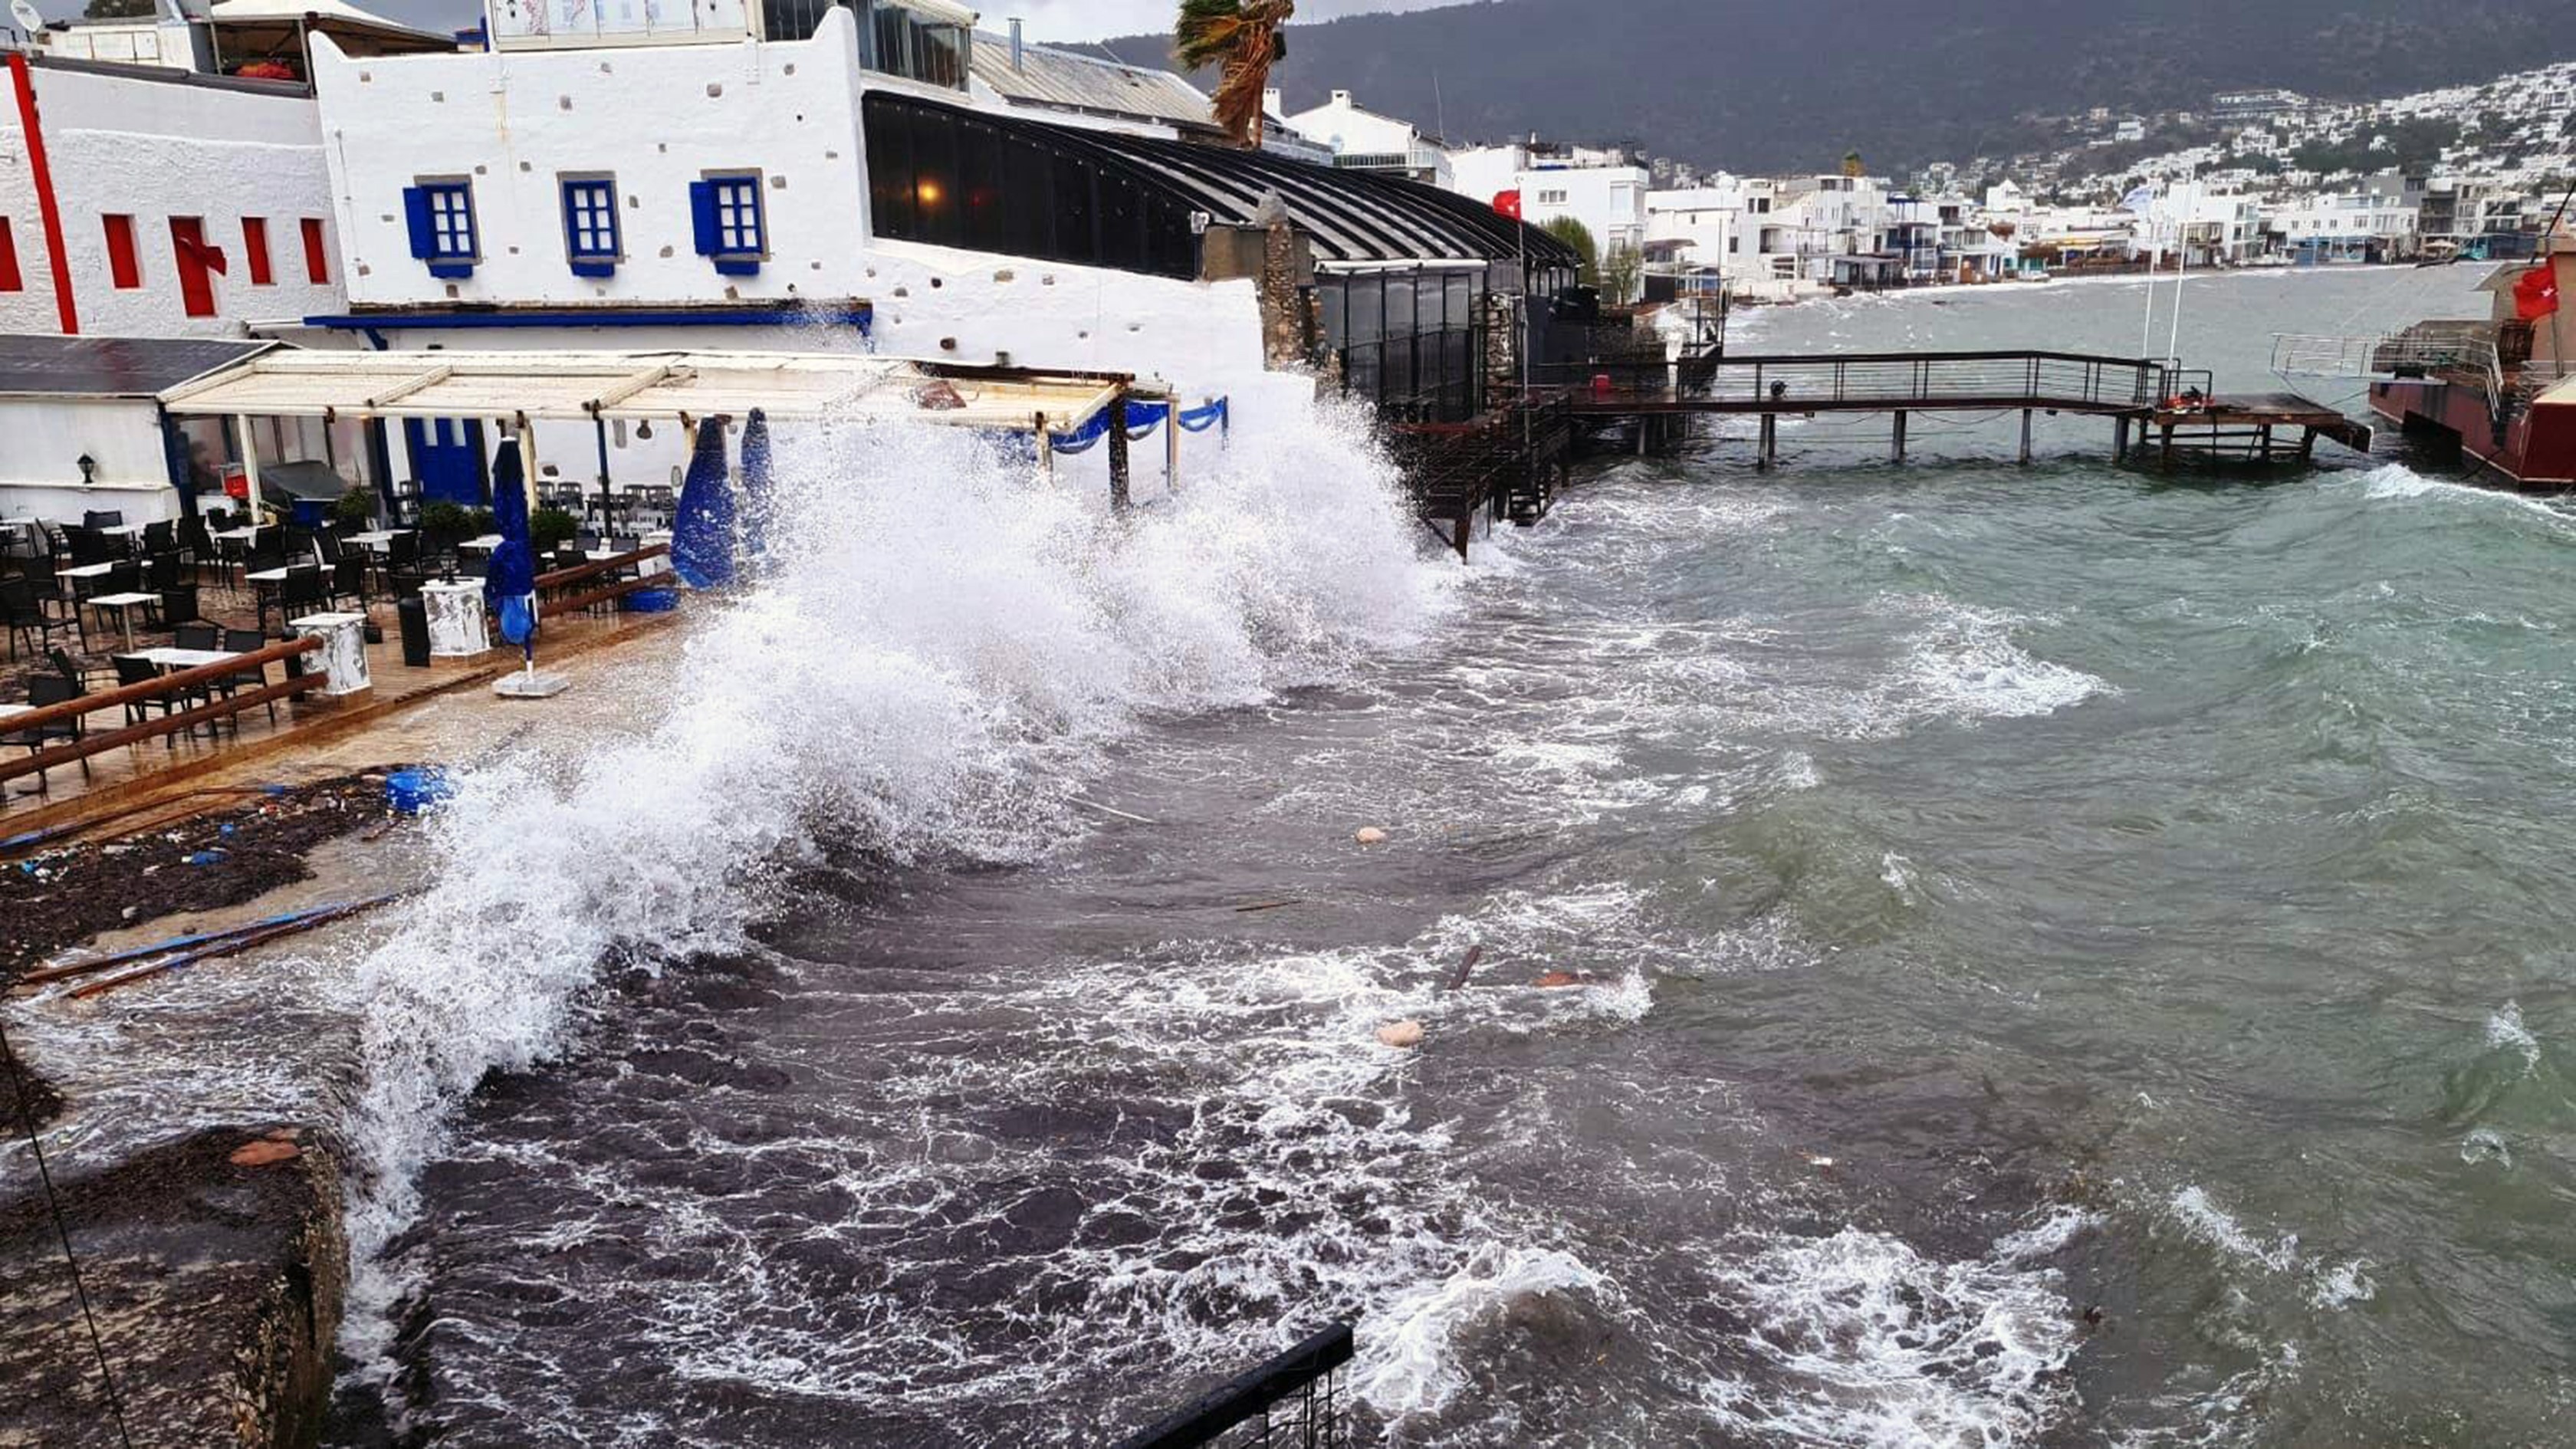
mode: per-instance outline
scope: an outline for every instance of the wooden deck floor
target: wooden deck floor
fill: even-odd
[[[384,629],[386,643],[368,646],[371,691],[342,700],[296,699],[279,702],[274,722],[263,708],[247,710],[212,736],[202,732],[110,750],[90,758],[87,776],[76,764],[50,770],[45,792],[37,793],[32,776],[0,784],[0,837],[58,825],[106,810],[214,783],[301,783],[408,758],[397,725],[408,707],[446,695],[477,698],[497,710],[528,709],[527,703],[492,699],[485,684],[518,664],[516,651],[498,650],[470,659],[435,658],[426,669],[403,664],[394,609],[378,602],[368,612]],[[540,663],[565,660],[671,625],[677,615],[603,613],[548,620],[540,646]],[[84,718],[88,731],[99,734],[126,724],[123,709],[108,709]],[[165,632],[137,636],[140,647],[168,643]],[[18,676],[44,663],[22,657],[12,668]]]

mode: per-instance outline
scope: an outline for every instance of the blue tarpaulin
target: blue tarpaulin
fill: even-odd
[[[712,418],[698,423],[694,453],[689,464],[672,529],[671,560],[674,571],[693,589],[723,588],[734,580],[735,503],[728,474],[722,422]]]

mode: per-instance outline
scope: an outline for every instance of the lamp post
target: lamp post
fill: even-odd
[[[91,456],[85,453],[76,460],[82,477],[83,487],[90,487],[93,483],[97,464]]]

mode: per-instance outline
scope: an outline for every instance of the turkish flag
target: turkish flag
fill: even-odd
[[[1522,194],[1518,189],[1497,193],[1492,200],[1493,209],[1503,216],[1515,220],[1522,220]]]
[[[226,259],[222,249],[204,242],[200,236],[174,235],[174,242],[177,248],[185,252],[192,262],[217,275],[224,275],[227,271]]]
[[[2515,282],[2514,291],[2517,318],[2524,320],[2535,320],[2553,314],[2559,307],[2559,292],[2553,263],[2546,261],[2525,273]]]

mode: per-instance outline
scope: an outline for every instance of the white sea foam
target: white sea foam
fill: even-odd
[[[2525,1025],[2518,1002],[2507,1000],[2485,1023],[2485,1042],[2491,1048],[2514,1050],[2521,1058],[2526,1068],[2537,1068],[2541,1059],[2541,1048],[2538,1040]]]
[[[2427,500],[2476,506],[2507,507],[2534,514],[2560,525],[2576,525],[2576,516],[2546,501],[2503,489],[2425,477],[2400,464],[2388,464],[2357,475],[2364,499],[2375,501]],[[2325,487],[2350,487],[2349,474],[2327,480]]]
[[[1987,1255],[1958,1263],[1928,1257],[1900,1239],[1850,1226],[1824,1238],[1778,1237],[1761,1240],[1751,1253],[1714,1270],[1723,1297],[1753,1323],[1744,1345],[1764,1367],[1749,1377],[1719,1376],[1701,1387],[1702,1408],[1721,1431],[1780,1442],[1880,1446],[2001,1446],[2028,1442],[2065,1413],[2072,1393],[2059,1376],[2078,1343],[2073,1309],[2059,1291],[2059,1274],[2043,1262],[2092,1224],[2091,1217],[2067,1208],[1999,1240]]]
[[[489,1071],[524,1069],[561,1049],[603,961],[624,952],[657,961],[738,943],[768,865],[821,837],[894,856],[1025,857],[1071,830],[1063,804],[1086,770],[1084,742],[1124,728],[1142,712],[1236,704],[1329,672],[1358,649],[1412,638],[1440,605],[1443,569],[1423,563],[1386,471],[1354,418],[1328,413],[1231,451],[1223,468],[1131,521],[1111,520],[1095,499],[1056,489],[959,430],[855,425],[782,437],[778,460],[786,546],[773,578],[725,604],[700,603],[666,693],[637,732],[572,760],[515,756],[469,771],[430,831],[443,866],[401,930],[354,968],[363,1071],[350,1112],[359,1188],[350,1221],[357,1272],[347,1338],[359,1357],[379,1362],[399,1282],[376,1257],[415,1212],[415,1175],[440,1144],[446,1110]]]
[[[1944,600],[1931,603],[1927,627],[1910,643],[1905,680],[1911,696],[1906,702],[1914,712],[1968,718],[2044,716],[2111,690],[2105,681],[2084,671],[2034,657],[2012,640],[2012,630],[2023,621],[2012,614],[1969,607]]]
[[[1440,1412],[1468,1385],[1456,1340],[1525,1298],[1558,1293],[1604,1294],[1610,1285],[1573,1255],[1553,1248],[1486,1247],[1448,1276],[1409,1288],[1374,1317],[1354,1374],[1354,1388],[1373,1410],[1390,1419]]]
[[[2268,1243],[2245,1228],[2238,1220],[2213,1203],[2203,1189],[2194,1184],[2175,1192],[2168,1206],[2175,1219],[2189,1235],[2233,1258],[2276,1272],[2288,1271],[2300,1265],[2297,1234],[2285,1234]]]

